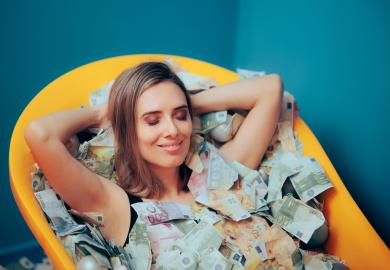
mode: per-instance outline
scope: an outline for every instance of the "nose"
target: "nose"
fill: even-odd
[[[173,119],[169,118],[166,122],[166,125],[164,127],[166,136],[175,137],[178,135],[178,129],[175,122],[174,123]]]

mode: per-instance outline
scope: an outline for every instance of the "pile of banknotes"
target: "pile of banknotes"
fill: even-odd
[[[104,216],[100,213],[91,212],[83,213],[70,209],[52,189],[39,169],[33,174],[33,190],[52,228],[76,264],[87,256],[96,262],[97,269],[145,269],[172,270],[213,269],[217,270],[232,269],[336,269],[336,265],[344,269],[344,262],[337,257],[319,252],[321,247],[315,247],[315,252],[301,248],[309,245],[316,233],[328,227],[322,211],[322,193],[333,186],[319,163],[313,158],[303,156],[303,146],[294,132],[294,119],[299,115],[293,96],[285,90],[282,105],[282,110],[276,131],[260,165],[255,171],[236,161],[227,161],[218,148],[234,137],[246,115],[246,111],[220,111],[208,113],[195,117],[190,149],[184,163],[193,170],[187,186],[197,202],[193,206],[172,202],[139,202],[131,205],[139,216],[129,235],[128,245],[122,247],[103,237],[100,229],[104,224]],[[100,130],[89,130],[92,139],[82,142],[75,135],[67,146],[72,155],[89,169],[112,181],[116,181],[114,162],[114,142],[112,130],[108,128]],[[216,81],[187,72],[171,59],[165,60],[183,81],[191,95],[203,91],[212,91]],[[90,95],[90,106],[107,102],[111,82]],[[242,79],[265,75],[266,73],[239,69],[238,72]]]

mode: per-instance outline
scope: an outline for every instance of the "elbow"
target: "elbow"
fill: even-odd
[[[280,106],[282,100],[283,94],[283,82],[279,74],[274,73],[262,77],[258,77],[259,82],[263,82],[259,84],[259,91],[258,102],[262,104],[266,103],[269,104],[275,104],[275,106]]]
[[[283,82],[280,75],[275,73],[269,75],[270,77],[271,82],[270,85],[270,96],[274,97],[277,100],[281,101],[283,95],[283,91],[284,87],[283,86]]]
[[[272,103],[273,103],[275,107],[276,115],[280,115],[283,99],[283,93],[284,89],[283,82],[279,74],[272,74],[273,85],[272,90],[273,93],[271,95],[272,99]]]
[[[31,121],[27,126],[24,131],[24,136],[25,140],[30,147],[31,149],[33,145],[39,144],[43,144],[48,141],[49,137],[49,135],[47,131],[36,121]]]

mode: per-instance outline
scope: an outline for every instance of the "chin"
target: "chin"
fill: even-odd
[[[176,167],[180,166],[184,161],[185,159],[185,155],[184,157],[172,159],[173,160],[168,160],[168,159],[163,162],[161,162],[161,167],[169,168]]]
[[[156,167],[167,168],[172,168],[179,167],[185,160],[186,155],[174,156],[169,156],[159,155],[157,160],[156,158],[146,160],[149,164]]]

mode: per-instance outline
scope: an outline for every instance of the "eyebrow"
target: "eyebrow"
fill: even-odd
[[[141,117],[144,117],[145,115],[152,114],[161,113],[161,111],[151,111],[143,113]],[[188,109],[188,105],[183,105],[179,106],[175,108],[174,107],[174,111],[182,109]]]

